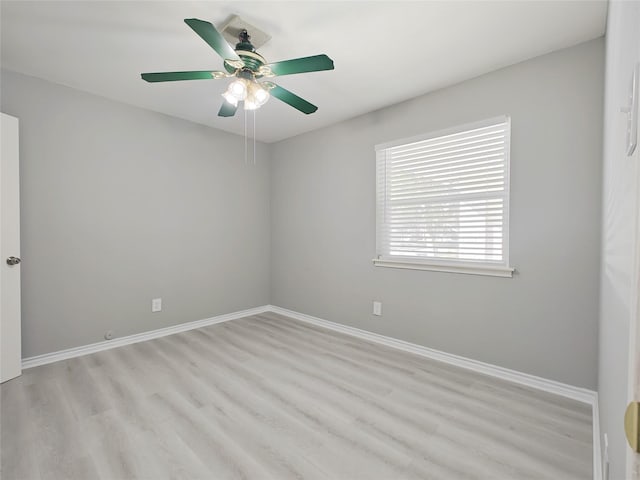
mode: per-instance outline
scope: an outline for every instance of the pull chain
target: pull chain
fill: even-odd
[[[247,122],[247,118],[249,114],[247,110],[244,110],[244,154],[245,164],[250,164],[249,156],[248,127]],[[253,110],[253,157],[252,164],[257,166],[256,141],[256,110]]]
[[[248,164],[248,149],[247,128],[247,111],[245,110],[243,111],[244,117],[244,151],[245,155],[244,156],[245,164]]]

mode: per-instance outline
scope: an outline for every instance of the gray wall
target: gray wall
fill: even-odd
[[[271,303],[279,306],[460,355],[579,386],[596,388],[597,344],[603,68],[604,40],[599,39],[518,64],[406,102],[273,145],[272,152],[272,180]],[[513,279],[374,267],[371,261],[375,252],[375,144],[499,115],[512,116],[511,185],[511,262],[518,272]],[[371,316],[372,300],[383,301],[383,317]]]
[[[23,357],[101,341],[109,328],[119,337],[269,303],[269,194],[268,147],[259,145],[257,166],[245,164],[243,138],[4,70],[1,77],[1,110],[20,119],[21,178]],[[152,314],[149,306],[153,297],[163,297],[163,312]]]
[[[625,148],[626,117],[620,113],[620,107],[626,103],[634,65],[640,61],[640,2],[609,2],[606,48],[606,84],[604,114],[604,154],[601,297],[599,348],[599,370],[598,385],[601,425],[601,435],[608,434],[611,480],[631,478],[631,472],[625,473],[625,455],[632,452],[627,445],[623,430],[623,416],[629,398],[640,399],[640,386],[636,386],[636,393],[628,386],[630,336],[635,329],[631,326],[635,323],[633,299],[638,297],[638,271],[633,269],[640,242],[639,206],[637,201],[640,190],[640,149],[631,157],[626,157]],[[631,345],[635,345],[636,359],[640,350],[636,339],[631,339]]]

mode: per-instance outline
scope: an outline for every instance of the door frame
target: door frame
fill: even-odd
[[[628,366],[628,379],[627,398],[628,402],[640,401],[640,144],[635,149],[634,154],[624,160],[633,162],[635,170],[635,194],[634,217],[635,225],[633,229],[635,238],[633,239],[632,268],[630,310]],[[626,465],[626,477],[635,480],[640,480],[640,455],[627,446]],[[638,71],[638,81],[640,81],[640,57],[634,66]],[[635,115],[640,117],[640,107],[636,107]],[[637,135],[640,137],[640,130]],[[640,53],[640,43],[638,49]]]

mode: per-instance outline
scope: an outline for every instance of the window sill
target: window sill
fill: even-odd
[[[378,267],[399,268],[403,269],[422,270],[442,272],[503,277],[512,277],[515,269],[510,267],[464,264],[466,265],[445,265],[441,264],[416,262],[384,259],[373,259],[374,265]]]

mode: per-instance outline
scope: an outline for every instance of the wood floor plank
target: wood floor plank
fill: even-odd
[[[57,378],[44,382],[28,385],[25,389],[27,399],[26,404],[18,408],[28,408],[27,415],[31,416],[34,430],[34,442],[28,448],[33,449],[42,479],[60,479],[79,478],[78,475],[86,470],[90,458],[82,437],[83,433],[74,414],[72,406],[72,399],[62,387]]]
[[[215,345],[224,335],[219,335],[213,339],[209,338],[205,348],[215,346],[215,350],[209,350],[208,355],[214,358],[216,367],[227,369],[229,374],[239,381],[253,393],[257,393],[265,397],[264,406],[272,404],[322,435],[326,435],[330,440],[346,447],[358,449],[361,455],[373,464],[380,463],[380,468],[386,468],[390,466],[393,470],[389,474],[398,474],[400,466],[409,461],[407,456],[399,453],[385,445],[359,438],[360,432],[349,431],[348,425],[355,419],[353,415],[346,418],[341,415],[337,415],[335,405],[318,403],[316,398],[310,395],[299,397],[292,397],[279,378],[266,376],[260,369],[265,363],[255,364],[247,368],[246,363],[242,365],[236,365],[228,362],[226,358],[233,358],[235,351],[231,350],[229,344],[225,342]],[[313,382],[313,377],[308,376],[304,380]],[[203,332],[196,332],[195,335],[207,335]],[[195,341],[201,341],[197,336]]]
[[[308,324],[271,312],[25,370],[23,376],[1,385],[2,478],[7,480],[90,479],[119,480],[209,479],[402,480],[435,479],[586,479],[591,477],[592,434],[591,411],[587,405]]]
[[[375,364],[375,358],[365,358],[357,361],[352,365],[359,372],[371,373],[366,377],[378,381],[382,380],[385,386],[400,389],[407,394],[413,393],[418,400],[422,401],[425,390],[425,385],[429,385],[429,395],[445,397],[440,403],[448,405],[456,405],[461,411],[481,408],[487,410],[493,410],[503,415],[505,411],[513,411],[513,417],[522,420],[528,420],[533,430],[538,430],[551,421],[552,427],[548,431],[562,435],[558,427],[567,426],[571,430],[575,425],[570,417],[566,419],[568,412],[564,410],[560,411],[560,416],[551,415],[550,409],[532,409],[529,400],[523,403],[523,398],[516,398],[512,401],[504,401],[505,394],[489,396],[475,390],[477,388],[471,381],[450,383],[450,378],[423,372],[414,372],[407,369],[408,374],[403,376],[396,370],[382,369],[378,368],[372,369],[368,365]],[[586,442],[591,442],[590,422],[586,421],[579,423],[585,427],[577,432],[571,431],[574,436],[579,433],[582,440]],[[334,344],[330,344],[332,358],[344,361],[348,360],[340,355],[340,349]],[[307,356],[318,349],[313,345],[303,345],[303,350]],[[274,341],[264,337],[260,341],[264,343],[272,342],[272,346],[276,347]],[[295,338],[289,338],[288,345],[295,345]],[[256,328],[240,324],[240,328]],[[340,375],[343,369],[339,369],[336,375]],[[251,341],[248,334],[247,341]],[[314,339],[317,346],[318,341]]]
[[[591,414],[590,407],[563,399],[558,399],[558,404],[549,403],[549,399],[558,398],[549,394],[488,377],[447,365],[445,372],[425,367],[430,364],[439,364],[438,369],[443,365],[426,359],[422,359],[422,366],[415,371],[412,376],[402,379],[402,383],[412,384],[416,381],[420,381],[419,390],[423,390],[425,385],[441,387],[458,391],[457,399],[465,398],[466,406],[470,407],[477,404],[487,407],[492,407],[501,412],[508,411],[521,418],[525,417],[535,425],[545,425],[551,421],[551,430],[556,431],[559,426],[566,425],[573,435],[579,434],[584,441],[591,442],[592,435],[590,425]],[[368,365],[375,364],[380,355],[375,350],[371,356],[355,354],[350,356],[353,361],[360,362],[359,371],[369,368]],[[388,374],[387,380],[391,382],[398,378],[397,372],[392,372],[387,369],[376,369],[376,378]],[[341,349],[340,343],[332,342],[324,347],[331,350],[333,356],[339,357]],[[310,349],[322,342],[314,334],[313,343],[304,347]],[[299,338],[291,337],[291,344],[299,343]],[[571,409],[569,405],[575,405],[575,410]],[[576,424],[580,428],[575,431]],[[471,390],[464,387],[472,386]],[[301,328],[309,328],[305,325]]]
[[[32,423],[32,415],[28,408],[16,408],[16,406],[27,404],[24,379],[20,377],[0,386],[1,393],[0,408],[0,478],[26,478],[39,480],[40,476],[36,456],[36,450],[32,446],[35,441],[35,430]]]
[[[333,385],[325,379],[325,385],[314,394],[330,404],[343,405],[355,405],[360,412],[359,419],[363,423],[373,429],[375,425],[368,424],[366,418],[376,418],[383,426],[376,430],[380,432],[390,432],[397,426],[403,427],[394,437],[389,435],[390,439],[403,444],[398,438],[405,435],[404,445],[419,443],[411,440],[411,431],[416,430],[418,435],[425,436],[430,430],[434,430],[438,424],[445,425],[449,428],[460,427],[461,419],[468,411],[462,410],[457,416],[449,415],[429,418],[426,423],[420,422],[424,412],[415,409],[407,415],[406,402],[401,410],[397,409],[395,402],[386,406],[380,400],[369,402],[360,402],[364,398],[352,394],[350,396],[339,395],[345,391],[336,390],[333,397],[324,395],[332,389]],[[466,415],[466,422],[462,426],[469,430],[483,428],[481,438],[476,440],[482,442],[487,447],[505,445],[504,454],[516,458],[528,449],[529,453],[533,449],[547,449],[546,453],[552,458],[557,453],[556,446],[538,442],[549,438],[531,438],[530,431],[523,429],[519,433],[513,431],[509,428],[501,427],[500,423],[486,422],[484,418],[473,415]],[[281,375],[287,375],[286,363],[282,363],[276,370],[269,372],[269,378],[275,378]],[[243,332],[244,343],[249,343],[250,332]],[[538,478],[542,475],[535,470],[529,474],[533,478]],[[307,371],[300,371],[303,376],[308,377],[312,374]],[[567,475],[561,468],[555,475]],[[414,448],[414,453],[420,453],[420,448]],[[486,451],[481,451],[479,455],[485,455]],[[526,472],[520,472],[521,477]],[[458,448],[464,448],[463,444]]]

